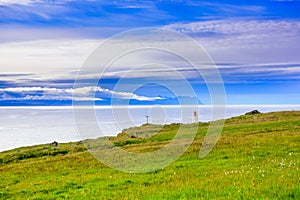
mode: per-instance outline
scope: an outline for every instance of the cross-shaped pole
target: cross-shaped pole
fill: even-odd
[[[146,124],[149,124],[149,116],[148,115],[144,116],[146,117]]]

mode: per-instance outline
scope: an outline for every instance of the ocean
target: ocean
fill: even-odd
[[[39,144],[50,143],[54,141],[63,142],[79,141],[84,139],[101,137],[97,134],[90,136],[79,135],[73,113],[73,107],[31,107],[1,107],[0,112],[0,151],[8,150],[19,147]],[[149,123],[158,124],[181,123],[191,123],[193,112],[183,112],[180,106],[122,106],[113,108],[109,106],[99,106],[94,110],[98,125],[103,133],[108,136],[115,136],[125,128],[142,125],[147,122],[148,117]],[[261,112],[281,111],[290,110],[300,110],[300,105],[227,105],[226,108],[225,118],[228,118],[244,114],[249,111],[257,109]],[[206,122],[212,120],[212,106],[200,105],[196,111],[198,115],[199,121]]]

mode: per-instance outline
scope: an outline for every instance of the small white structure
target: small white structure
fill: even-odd
[[[193,113],[192,119],[192,123],[198,123],[198,115],[196,111]]]

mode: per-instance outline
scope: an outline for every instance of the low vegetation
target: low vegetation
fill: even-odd
[[[205,123],[182,125],[188,134],[191,128],[198,126],[198,131],[193,143],[183,155],[177,161],[162,169],[149,173],[139,174],[122,172],[109,168],[93,157],[86,148],[83,142],[60,144],[56,147],[49,144],[20,148],[0,153],[0,199],[158,199],[272,199],[300,199],[300,111],[292,111],[288,112],[277,112],[262,114],[244,115],[226,120],[221,136],[213,150],[203,159],[198,158],[198,154],[209,124]],[[167,144],[175,135],[180,125],[174,124],[161,126],[148,124],[140,127],[135,127],[125,130],[116,137],[108,138],[116,145],[131,152],[147,152],[156,150]],[[101,138],[92,142],[96,143],[105,140]]]

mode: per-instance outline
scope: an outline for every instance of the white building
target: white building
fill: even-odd
[[[196,111],[193,113],[192,119],[192,123],[198,123],[198,115]]]

